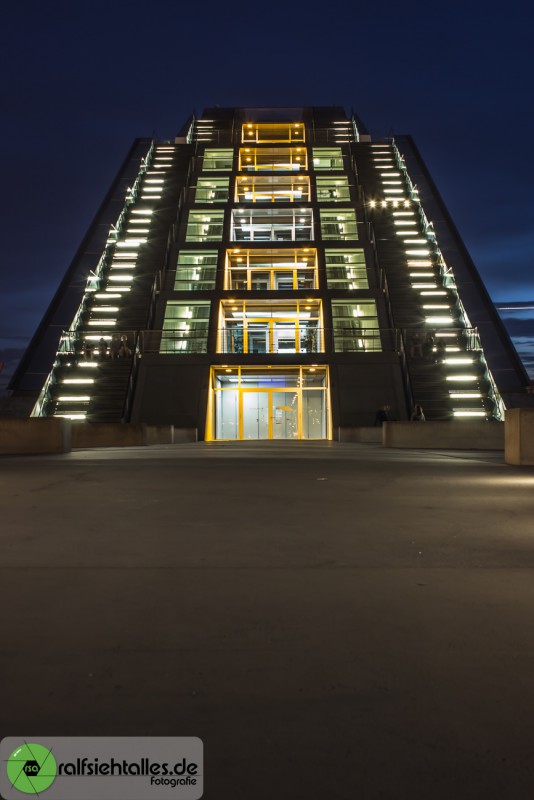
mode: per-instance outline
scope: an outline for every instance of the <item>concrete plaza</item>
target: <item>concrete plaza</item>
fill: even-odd
[[[501,453],[386,450],[377,445],[257,442],[78,451],[59,456],[0,457],[2,505],[1,544],[2,623],[0,644],[2,735],[198,735],[205,743],[205,797],[209,800],[313,800],[337,798],[372,800],[531,800],[534,791],[534,468],[505,467]]]

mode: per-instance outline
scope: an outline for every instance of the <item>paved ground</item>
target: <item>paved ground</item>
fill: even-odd
[[[303,444],[206,444],[125,450],[84,451],[56,457],[0,458],[1,501],[1,734],[194,735],[204,738],[206,751],[206,799],[241,800],[360,798],[367,800],[521,800],[534,797],[534,468],[505,467],[500,454],[385,451],[376,445]]]

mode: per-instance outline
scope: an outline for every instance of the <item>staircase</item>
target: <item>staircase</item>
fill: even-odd
[[[149,327],[154,295],[166,266],[169,232],[175,220],[191,162],[191,153],[177,152],[173,145],[157,145],[148,164],[143,165],[115,229],[110,232],[108,243],[97,274],[89,279],[84,299],[70,331],[63,335],[54,368],[48,380],[41,414],[95,422],[124,422],[124,411],[135,365],[138,331]],[[119,353],[120,339],[127,345]]]
[[[434,236],[393,144],[389,142],[385,144],[359,143],[353,146],[359,182],[363,189],[379,267],[385,274],[394,326],[402,331],[407,358],[407,365],[414,402],[421,404],[427,420],[446,420],[455,417],[491,418],[496,415],[496,405],[478,336],[468,326],[452,275],[441,258]]]

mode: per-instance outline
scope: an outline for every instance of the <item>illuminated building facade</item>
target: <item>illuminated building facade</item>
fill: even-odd
[[[340,429],[373,424],[377,408],[389,404],[393,418],[408,419],[414,402],[422,404],[427,419],[472,418],[501,419],[508,395],[526,385],[525,371],[410,136],[374,142],[357,118],[347,116],[342,108],[213,108],[189,121],[173,143],[136,140],[11,383],[14,394],[31,399],[34,415],[56,415],[89,422],[130,421],[198,429],[201,440],[336,439]]]

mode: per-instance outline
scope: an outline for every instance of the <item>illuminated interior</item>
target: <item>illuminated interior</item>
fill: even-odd
[[[350,208],[336,209],[328,209],[322,208],[320,212],[321,224],[321,233],[323,240],[344,240],[357,239],[358,235],[356,215],[356,211]]]
[[[311,365],[292,367],[215,367],[211,369],[210,391],[206,439],[211,440],[298,439],[332,439],[331,429],[328,376],[328,367]]]
[[[277,142],[290,144],[305,141],[305,126],[301,123],[245,123],[242,127],[242,141],[253,143],[277,143]]]
[[[342,151],[340,147],[336,147],[332,148],[313,148],[312,151],[314,171],[330,171],[343,170],[343,162]]]
[[[232,210],[230,239],[234,241],[309,241],[313,239],[313,213],[311,208],[269,209],[243,209]]]
[[[186,242],[200,242],[221,241],[223,233],[224,211],[222,210],[209,209],[205,211],[197,211],[191,210],[189,213],[186,234]]]
[[[368,288],[368,282],[366,265],[364,251],[360,249],[326,249],[325,254],[327,285],[329,289],[336,290],[359,290]]]
[[[178,254],[175,276],[174,286],[174,290],[179,291],[211,291],[215,289],[218,258],[218,254],[216,250],[181,250]]]
[[[377,314],[376,305],[374,300],[351,301],[339,300],[332,300],[334,347],[335,352],[377,352],[382,350]]]
[[[276,176],[238,176],[236,180],[235,193],[235,202],[308,202],[310,198],[310,182],[308,177],[302,176],[295,177],[291,176],[286,177]]]
[[[330,203],[339,202],[350,202],[350,193],[348,179],[346,176],[317,176],[316,181],[317,201]]]
[[[225,289],[256,291],[268,290],[275,291],[292,291],[300,289],[318,289],[317,264],[317,251],[311,247],[301,249],[270,250],[264,249],[260,250],[238,249],[227,251],[226,257],[225,280]]]
[[[267,300],[263,301],[235,300],[222,301],[220,307],[217,352],[222,353],[245,354],[253,353],[260,354],[271,353],[286,354],[324,352],[324,343],[321,304],[319,300],[308,299],[300,301],[279,301]]]
[[[207,345],[210,310],[211,305],[210,301],[169,301],[166,306],[160,348],[160,353],[193,353],[206,352]]]
[[[250,172],[296,172],[308,169],[307,150],[303,147],[290,147],[288,148],[241,148],[239,152],[239,170]]]
[[[233,149],[229,148],[222,149],[212,148],[206,148],[203,155],[202,166],[203,171],[228,171],[232,170],[233,164]]]
[[[223,203],[228,201],[229,197],[229,177],[211,177],[209,178],[199,178],[197,184],[195,194],[195,202],[200,203]]]

